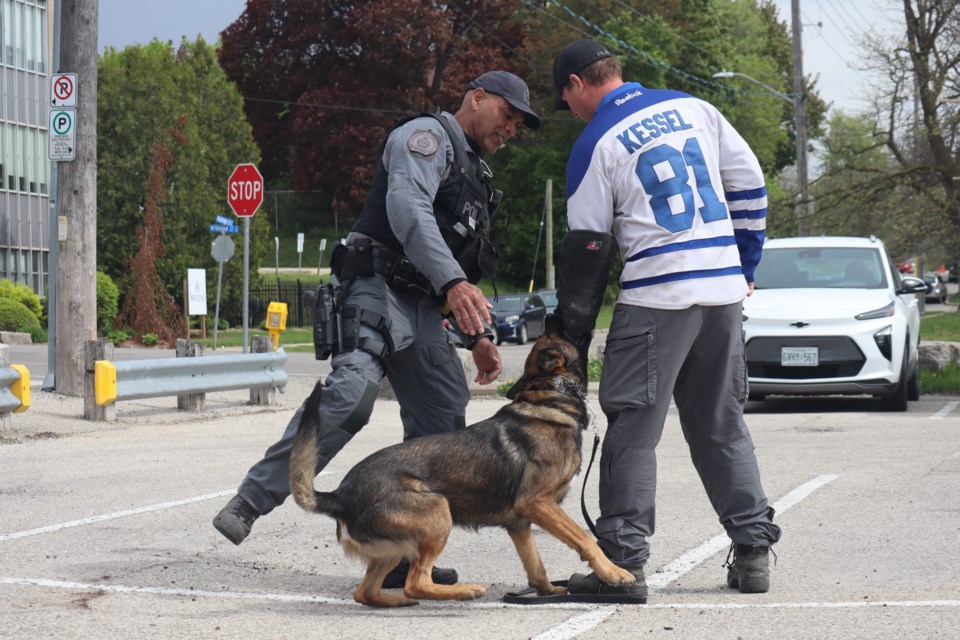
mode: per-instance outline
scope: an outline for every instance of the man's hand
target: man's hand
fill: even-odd
[[[492,308],[480,289],[466,281],[460,281],[447,291],[447,302],[458,326],[464,334],[471,335],[484,332],[484,323],[489,326],[491,321],[488,309]]]
[[[487,338],[481,338],[471,351],[478,373],[474,381],[482,385],[488,384],[496,380],[502,371],[501,359],[498,351],[495,345]]]
[[[752,296],[754,292],[755,286],[753,282],[748,282],[748,291],[746,295],[748,297]]]

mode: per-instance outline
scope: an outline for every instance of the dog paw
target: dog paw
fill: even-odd
[[[558,595],[565,594],[567,591],[566,587],[553,585],[554,584],[549,584],[544,587],[537,587],[537,592],[538,596]]]
[[[602,573],[598,572],[598,574],[602,580],[608,584],[615,586],[625,586],[634,584],[636,580],[635,576],[630,572],[619,567],[612,566],[611,571]]]
[[[485,595],[487,589],[485,586],[477,584],[462,584],[457,586],[460,591],[460,596],[457,598],[463,600],[477,599]]]

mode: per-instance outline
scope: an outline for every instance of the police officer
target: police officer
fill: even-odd
[[[469,393],[462,366],[444,331],[442,310],[452,317],[479,370],[475,381],[485,385],[495,380],[501,372],[500,357],[491,339],[489,304],[475,282],[493,274],[498,256],[488,240],[491,211],[499,202],[500,192],[490,188],[482,154],[491,154],[516,135],[521,124],[536,130],[542,122],[530,106],[528,87],[519,77],[504,71],[490,71],[470,82],[457,113],[423,114],[401,121],[387,136],[365,207],[345,241],[332,252],[331,269],[343,285],[337,343],[321,395],[318,473],[369,420],[382,377],[386,375],[399,401],[405,439],[463,429]],[[289,496],[289,454],[304,408],[301,404],[281,437],[248,472],[235,495],[213,520],[214,527],[236,545],[248,536],[255,519],[272,511]],[[434,568],[433,582],[452,585],[458,579],[455,570]],[[384,587],[401,587],[407,571],[403,563],[384,581]]]

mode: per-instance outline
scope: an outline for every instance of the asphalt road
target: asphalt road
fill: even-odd
[[[905,413],[883,413],[874,400],[853,398],[771,400],[746,407],[768,494],[784,530],[769,594],[741,595],[725,588],[723,563],[728,546],[692,467],[674,409],[670,413],[659,450],[658,528],[647,573],[652,592],[648,606],[520,606],[501,603],[504,592],[524,586],[523,569],[503,531],[454,531],[440,564],[457,568],[462,580],[488,585],[486,597],[469,603],[429,602],[399,610],[372,610],[351,601],[363,568],[342,555],[331,520],[303,512],[290,502],[258,521],[250,538],[238,548],[225,540],[209,524],[249,468],[277,436],[313,383],[308,377],[293,377],[276,407],[246,406],[246,392],[209,394],[205,414],[178,413],[174,398],[120,402],[115,423],[82,421],[82,400],[36,391],[30,411],[15,415],[0,448],[0,638],[355,638],[482,639],[739,638],[881,639],[960,638],[960,397],[925,396]],[[379,400],[370,423],[316,480],[319,488],[333,488],[350,466],[372,451],[401,439],[397,404]],[[535,534],[550,576],[557,580],[586,569],[574,553],[541,531]],[[468,409],[469,422],[490,416],[505,400],[475,397]],[[578,523],[581,477],[577,477],[564,505]],[[597,516],[596,474],[592,474],[585,494],[590,513]]]

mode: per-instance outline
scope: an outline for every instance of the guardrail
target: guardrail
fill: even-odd
[[[0,434],[11,425],[11,413],[22,413],[29,409],[31,401],[30,394],[30,378],[29,371],[24,365],[14,364],[9,364],[9,345],[0,344]]]
[[[85,418],[100,421],[115,419],[115,405],[116,401],[169,396],[178,396],[178,409],[200,411],[204,409],[204,394],[211,392],[250,389],[250,404],[270,404],[276,401],[276,392],[285,387],[289,377],[284,369],[288,356],[283,350],[231,355],[202,356],[202,345],[182,340],[177,343],[177,358],[165,358],[148,360],[112,361],[113,344],[91,341],[86,344],[86,365],[88,381],[85,385]]]

